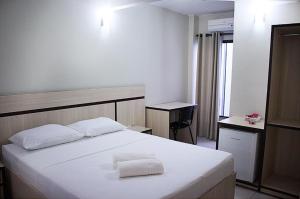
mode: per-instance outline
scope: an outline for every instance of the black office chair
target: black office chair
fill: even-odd
[[[191,129],[191,125],[193,121],[194,107],[185,107],[187,108],[180,109],[179,113],[179,117],[178,121],[173,122],[170,124],[170,128],[173,130],[174,136],[174,140],[177,140],[177,134],[179,129],[183,129],[188,127],[189,129],[190,134],[192,141],[193,144],[195,144],[193,138],[193,137]]]

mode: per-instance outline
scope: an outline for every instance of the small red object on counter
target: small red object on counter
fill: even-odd
[[[246,115],[247,117],[254,118],[258,118],[260,115],[257,113],[253,113],[250,115]]]
[[[253,114],[246,115],[246,116],[245,120],[249,122],[249,124],[254,124],[252,125],[257,124],[255,123],[261,120],[261,117],[259,113],[251,113]]]

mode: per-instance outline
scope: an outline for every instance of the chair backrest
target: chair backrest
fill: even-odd
[[[179,114],[179,122],[189,122],[187,123],[192,124],[194,112],[194,107],[192,106],[193,107],[188,107],[180,109]]]

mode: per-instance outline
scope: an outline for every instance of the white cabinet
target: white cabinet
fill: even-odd
[[[224,151],[228,152],[232,154],[234,159],[234,166],[237,173],[237,179],[238,179],[250,182],[254,182],[256,175],[256,165],[258,142],[258,133],[254,133],[226,128],[220,128],[219,131],[218,149]]]

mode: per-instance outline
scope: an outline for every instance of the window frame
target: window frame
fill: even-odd
[[[226,82],[227,66],[227,64],[224,70],[224,78],[225,82],[224,82],[222,90],[223,90],[222,95],[223,93],[222,101],[223,99],[222,105],[223,103],[223,109],[221,112],[219,109],[219,115],[219,119],[224,119],[229,117],[224,115],[224,111],[225,105],[224,107],[225,102],[225,98]],[[225,43],[232,43],[233,45],[233,40],[228,40],[229,39],[225,40],[222,40],[222,44]],[[227,61],[227,57],[226,55],[225,62],[226,63]],[[220,114],[221,113],[222,111],[222,114]],[[221,89],[220,87],[219,89]],[[226,50],[227,52],[227,49]],[[220,97],[219,98],[220,100]]]

